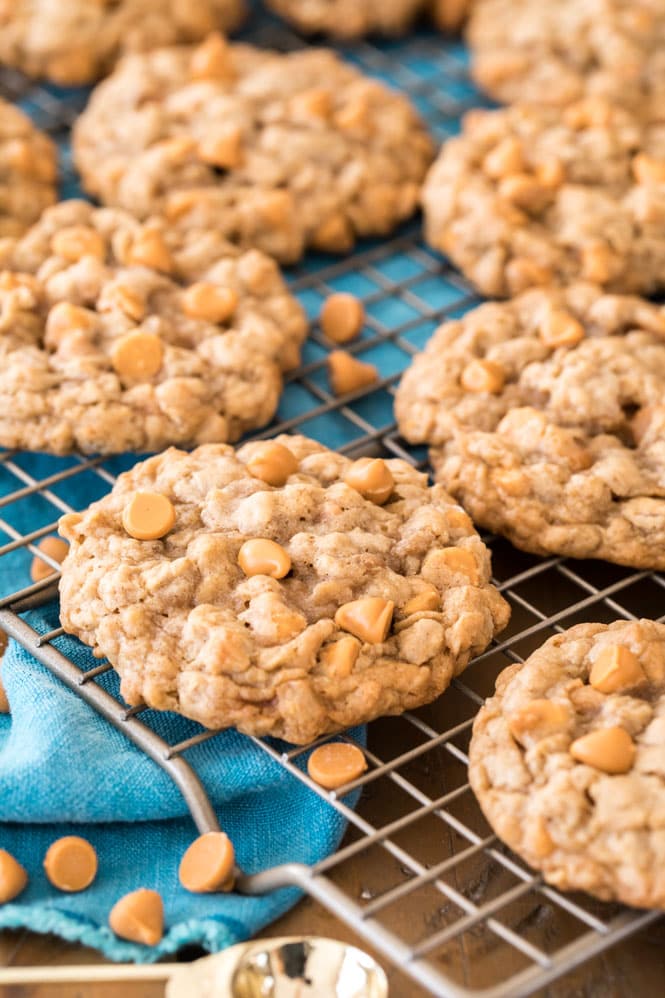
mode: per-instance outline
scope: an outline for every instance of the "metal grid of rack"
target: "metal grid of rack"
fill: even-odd
[[[492,537],[485,538],[493,550],[494,582],[512,605],[513,617],[507,630],[434,705],[369,726],[368,772],[338,793],[323,792],[297,764],[303,748],[281,751],[272,742],[255,739],[255,744],[344,815],[350,827],[341,849],[312,868],[293,864],[240,879],[240,889],[257,893],[294,883],[333,912],[434,996],[527,996],[659,917],[657,913],[632,911],[549,889],[492,835],[469,789],[466,773],[468,739],[474,715],[504,665],[521,660],[552,634],[579,621],[661,616],[665,577],[597,563],[533,558]],[[425,454],[405,446],[393,424],[391,391],[400,374],[440,321],[464,312],[478,300],[463,279],[420,242],[419,224],[414,223],[380,244],[365,244],[349,260],[314,259],[290,275],[292,287],[313,319],[331,291],[348,290],[364,300],[367,326],[351,351],[379,366],[382,378],[372,389],[340,400],[331,395],[324,375],[328,345],[314,321],[301,368],[290,376],[276,421],[256,437],[287,431],[303,432],[351,454],[398,456],[425,468]],[[205,731],[171,746],[152,730],[141,709],[129,709],[98,683],[111,666],[105,663],[83,672],[59,650],[60,627],[40,636],[19,614],[56,597],[56,575],[0,599],[0,625],[170,774],[182,792],[200,832],[218,827],[216,815],[187,756],[191,747],[217,735]],[[35,548],[41,537],[53,532],[59,515],[74,508],[77,481],[97,482],[100,496],[112,486],[118,470],[133,461],[74,458],[34,460],[21,453],[0,452],[0,558],[11,558],[19,578],[25,578],[31,557],[38,554],[56,570],[58,566]],[[410,94],[440,140],[455,131],[460,113],[480,101],[468,80],[463,46],[419,33],[405,42],[355,46],[345,53],[371,73],[387,79]],[[64,194],[77,192],[67,148],[67,132],[86,97],[83,91],[58,92],[27,83],[18,73],[0,72],[0,93],[19,102],[63,147]],[[261,19],[249,37],[284,48],[299,44],[289,32]],[[366,862],[367,880],[353,893],[338,887],[338,872],[359,858]],[[363,790],[358,808],[352,810],[343,798],[358,787]],[[372,889],[373,870],[381,870],[382,892]],[[412,932],[404,932],[404,913],[413,912]],[[21,510],[28,500],[34,501],[29,523]],[[34,499],[39,496],[42,515],[35,520]],[[373,736],[389,725],[388,741]]]

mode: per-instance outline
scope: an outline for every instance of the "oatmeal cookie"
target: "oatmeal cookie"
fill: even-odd
[[[665,87],[665,7],[661,0],[476,0],[468,28],[468,38],[472,52],[472,70],[478,84],[496,99],[508,103],[521,101],[563,106],[586,95],[602,96],[637,106],[652,102],[655,111]]]
[[[436,477],[480,525],[507,536],[517,547],[537,554],[600,558],[631,566],[665,570],[665,309],[636,297],[605,295],[596,287],[580,283],[563,290],[535,289],[505,303],[489,303],[440,328],[404,377],[397,396],[396,412],[402,434],[411,442],[429,443]]]
[[[16,67],[31,76],[47,78],[61,85],[78,85],[91,82],[109,70],[120,54],[127,51],[141,51],[178,42],[193,42],[202,39],[212,30],[233,30],[241,21],[245,7],[244,0],[117,0],[111,3],[101,0],[0,0],[0,62]]]
[[[120,674],[125,701],[181,713],[212,728],[233,726],[250,734],[279,736],[298,744],[384,714],[396,714],[434,699],[508,621],[508,606],[490,583],[490,556],[467,516],[439,486],[428,487],[426,477],[401,460],[366,459],[355,462],[303,437],[282,436],[273,441],[248,443],[236,452],[227,445],[206,445],[190,453],[171,449],[123,473],[110,494],[84,512],[62,517],[59,530],[72,544],[61,573],[61,619],[65,629],[93,647],[96,656],[107,657]]]
[[[567,284],[579,279],[592,281],[611,291],[650,294],[665,288],[665,125],[597,98],[587,98],[562,110],[517,104],[499,111],[473,111],[466,116],[463,134],[448,141],[430,172],[423,191],[426,236],[431,245],[446,254],[486,296],[509,297],[534,285]]]
[[[35,128],[29,118],[16,107],[0,98],[0,238],[22,234],[56,198],[57,170],[57,154],[55,146],[47,136]]]
[[[75,158],[88,190],[105,203],[126,208],[142,218],[158,210],[178,229],[214,228],[243,247],[255,246],[287,263],[299,259],[307,246],[339,253],[350,251],[357,237],[384,234],[415,211],[420,184],[432,155],[431,143],[423,125],[407,99],[370,79],[329,51],[308,49],[284,55],[243,45],[229,45],[217,34],[198,47],[181,46],[127,57],[95,93],[75,129]]]
[[[268,6],[292,23],[305,34],[324,33],[340,38],[354,38],[369,34],[398,35],[407,30],[419,15],[427,12],[442,30],[450,32],[459,30],[469,11],[472,0],[365,0],[361,3],[356,0],[267,0]]]
[[[394,35],[403,33],[423,10],[427,0],[364,0],[363,4],[354,0],[268,0],[268,5],[304,33],[325,33],[341,38],[355,38],[371,33]]]
[[[155,450],[173,443],[187,445],[236,439],[244,432],[270,421],[281,391],[281,369],[296,365],[307,325],[301,308],[287,290],[276,264],[257,250],[242,252],[212,231],[177,232],[157,216],[142,224],[123,212],[72,200],[47,210],[38,223],[21,238],[0,240],[0,446],[65,454],[77,448],[85,453]]]
[[[583,890],[600,898],[648,908],[665,908],[665,625],[648,620],[609,624],[581,624],[547,641],[524,663],[508,667],[498,678],[495,696],[488,700],[475,719],[470,750],[469,780],[485,815],[498,836],[531,865],[541,871],[547,882],[563,890]]]

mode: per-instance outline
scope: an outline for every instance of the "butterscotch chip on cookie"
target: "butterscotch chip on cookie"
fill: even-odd
[[[284,54],[228,43],[217,34],[198,47],[181,46],[128,57],[96,91],[75,129],[75,157],[87,189],[107,204],[123,207],[142,217],[162,211],[177,230],[214,229],[243,247],[255,246],[286,262],[298,260],[307,246],[333,253],[348,253],[358,237],[385,234],[415,211],[421,182],[432,157],[432,145],[422,122],[405,97],[370,79],[326,50],[307,50]]]
[[[0,61],[35,77],[45,77],[60,85],[78,85],[88,83],[109,70],[122,52],[145,50],[174,43],[198,41],[214,30],[231,30],[239,24],[245,11],[245,0],[115,0],[111,3],[101,0],[66,0],[62,4],[49,0],[0,0]]]
[[[665,908],[665,877],[662,860],[665,854],[665,625],[647,620],[609,624],[581,624],[546,641],[523,665],[511,665],[498,677],[495,695],[487,701],[475,720],[470,749],[469,779],[483,811],[497,835],[532,866],[541,871],[547,882],[563,890],[584,890],[604,900],[615,900],[640,907]],[[611,692],[597,684],[596,671],[601,660],[618,662]]]
[[[385,475],[375,464],[357,469],[353,461],[303,437],[280,436],[276,441],[248,443],[237,451],[226,445],[206,445],[190,453],[171,449],[121,475],[111,494],[82,513],[64,516],[59,528],[71,545],[61,581],[61,617],[65,630],[80,637],[119,671],[124,700],[182,713],[213,729],[234,726],[249,734],[278,736],[299,744],[384,714],[397,714],[435,698],[508,621],[509,607],[490,583],[490,554],[462,512],[439,485],[429,488],[426,477],[401,460],[385,461]],[[126,532],[125,511],[137,493],[161,494],[176,510],[172,530],[158,539],[140,541]],[[290,452],[293,462],[286,479],[273,486],[263,471],[270,466],[267,444]]]
[[[56,198],[57,174],[57,154],[55,146],[47,136],[36,129],[27,116],[16,107],[0,98],[0,238],[22,234]]]
[[[505,303],[488,303],[441,327],[405,375],[397,394],[396,413],[402,434],[412,443],[428,443],[437,480],[466,508],[476,523],[506,536],[518,547],[537,554],[600,558],[635,567],[665,569],[665,404],[665,309],[637,297],[606,295],[590,284],[576,284],[564,290],[533,290]]]
[[[211,230],[175,231],[165,219],[156,217],[140,223],[126,213],[71,200],[48,210],[24,237],[0,242],[0,445],[62,454],[78,449],[86,453],[157,450],[174,443],[185,445],[237,439],[242,433],[268,422],[276,409],[282,383],[281,371],[297,364],[307,325],[301,307],[288,292],[275,262],[257,250],[242,252]],[[222,298],[232,305],[223,312],[217,307]]]
[[[601,96],[638,106],[651,102],[656,110],[665,85],[665,8],[660,0],[476,0],[467,32],[472,51],[472,71],[479,85],[495,98],[506,103],[521,101],[563,106],[586,95]]]
[[[422,194],[427,241],[450,258],[484,295],[508,298],[532,286],[567,284],[583,278],[614,292],[652,294],[665,287],[665,130],[660,123],[599,98],[585,98],[562,109],[519,104],[497,111],[475,110],[466,116],[462,135],[446,142],[425,183]]]

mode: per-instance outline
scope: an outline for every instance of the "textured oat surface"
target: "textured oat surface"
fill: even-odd
[[[92,81],[110,68],[121,52],[134,50],[143,50],[179,42],[196,41],[215,29],[230,30],[238,25],[246,8],[242,0],[113,0],[27,0],[0,0],[0,61],[13,66],[32,76],[43,76],[62,84],[80,84]]]
[[[438,479],[465,507],[476,523],[505,535],[518,547],[543,555],[554,553],[578,557],[596,557],[638,567],[665,568],[665,315],[664,309],[636,297],[604,295],[591,285],[575,285],[564,291],[533,290],[507,303],[489,303],[440,328],[406,374],[398,391],[396,411],[401,431],[409,441],[432,444],[431,459]],[[498,364],[505,383],[495,392],[465,390],[461,381],[468,364],[477,360]],[[577,345],[554,347],[543,340],[542,331],[571,322],[584,336]]]
[[[313,49],[282,55],[212,38],[200,48],[182,46],[125,58],[112,76],[98,87],[75,129],[75,158],[88,190],[106,203],[124,207],[143,217],[162,209],[178,228],[213,227],[242,246],[256,246],[284,261],[297,261],[308,245],[333,252],[350,251],[358,235],[385,234],[415,210],[421,181],[433,154],[426,130],[407,99],[345,64],[330,51]]]
[[[258,251],[240,252],[212,231],[175,232],[160,218],[142,224],[122,212],[73,201],[51,208],[24,237],[0,242],[0,436],[0,445],[65,454],[75,448],[106,453],[158,449],[173,443],[185,445],[238,438],[243,432],[266,423],[274,414],[281,388],[281,370],[296,365],[307,325],[300,306],[287,291],[276,264]],[[125,376],[112,365],[114,348],[122,337],[138,329],[160,339],[163,349],[162,366],[150,377]],[[201,281],[236,293],[237,305],[226,321],[215,323],[184,312],[186,289]],[[99,253],[71,260],[60,254],[63,234],[67,253],[86,238]],[[147,252],[165,251],[159,268],[135,265],[136,253],[147,246]],[[69,313],[57,307],[63,302],[76,307]]]
[[[468,30],[468,38],[472,51],[472,69],[478,84],[497,99],[510,104],[517,100],[562,106],[586,94],[602,95],[638,106],[652,103],[657,112],[665,83],[665,7],[661,0],[476,0]]]
[[[18,235],[39,217],[42,210],[56,200],[57,156],[55,147],[49,138],[35,128],[26,115],[10,103],[0,99],[0,237]]]
[[[280,437],[300,462],[283,487],[274,488],[253,477],[245,466],[258,444],[247,444],[236,453],[231,447],[208,445],[189,454],[172,449],[140,464],[119,479],[111,494],[85,512],[63,518],[60,529],[72,545],[62,570],[61,599],[62,625],[109,659],[121,676],[125,700],[178,711],[211,727],[235,726],[248,733],[277,735],[298,743],[381,715],[398,713],[434,699],[508,621],[508,606],[489,583],[490,555],[466,517],[439,485],[429,489],[426,478],[401,460],[388,461],[396,486],[385,507],[375,505],[341,480],[352,461],[302,437]],[[338,667],[327,659],[327,649],[345,634],[332,619],[341,605],[369,595],[395,601],[393,624],[384,643],[355,642],[359,653],[355,663]],[[164,493],[175,506],[176,526],[162,541],[134,541],[123,529],[121,518],[128,501],[137,490]],[[261,574],[247,579],[236,562],[242,542],[259,536],[278,542],[293,561],[290,573],[280,581]],[[440,595],[440,609],[404,615],[402,608],[413,595],[433,586]],[[463,552],[464,571],[445,566],[451,550]]]
[[[429,174],[423,192],[427,240],[447,255],[485,295],[495,297],[511,296],[531,286],[589,279],[613,291],[650,294],[662,289],[665,281],[665,126],[599,99],[586,99],[563,110],[518,104],[497,112],[471,111],[466,118],[462,135],[447,141]]]
[[[475,721],[470,751],[470,783],[495,833],[532,866],[541,870],[547,882],[565,890],[582,889],[601,898],[646,907],[665,907],[665,626],[650,620],[610,624],[581,624],[547,641],[522,665],[511,666],[498,677],[496,695],[488,700]],[[636,750],[633,765],[625,774],[611,775],[574,759],[569,750],[574,739],[611,726],[623,728],[634,740]],[[589,685],[589,672],[603,649],[616,644],[628,649],[638,657],[645,681],[620,693],[604,694]],[[529,729],[517,739],[508,727],[530,703],[544,698],[560,708],[560,723]]]

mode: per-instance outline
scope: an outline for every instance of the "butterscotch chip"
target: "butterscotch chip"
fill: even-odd
[[[329,382],[333,393],[338,396],[348,394],[369,386],[378,382],[379,376],[377,368],[373,365],[359,360],[344,351],[337,350],[330,353],[327,360]]]
[[[665,426],[665,308],[637,297],[605,294],[596,286],[580,282],[563,289],[535,289],[505,303],[488,303],[441,327],[405,373],[396,393],[395,410],[401,435],[412,444],[428,444],[436,479],[464,506],[478,525],[507,537],[515,546],[537,554],[603,559],[640,568],[665,569],[665,547],[653,541],[665,531],[665,463],[660,445]],[[492,386],[486,365],[497,369],[496,391],[473,392],[468,384]]]
[[[0,848],[0,904],[8,903],[18,896],[25,888],[28,882],[28,873],[8,851]]]
[[[199,282],[190,287],[183,296],[183,308],[186,313],[193,317],[216,323],[221,323],[230,319],[237,307],[239,302],[238,294],[232,289],[218,287],[208,282]]]
[[[275,487],[283,486],[291,475],[298,471],[298,463],[293,453],[286,447],[273,441],[269,441],[255,444],[246,466],[251,475]]]
[[[635,746],[629,734],[623,729],[619,727],[611,727],[591,732],[577,739],[571,746],[570,751],[572,756],[578,761],[610,774],[619,774],[626,773],[632,767],[635,756]]]
[[[628,648],[618,645],[609,645],[604,647],[596,658],[590,673],[589,682],[596,689],[603,693],[616,693],[628,690],[642,683],[647,679],[637,656]]]
[[[58,529],[72,543],[60,589],[62,626],[88,643],[119,672],[124,702],[182,713],[212,729],[231,727],[259,736],[270,735],[301,744],[383,714],[397,714],[434,699],[507,621],[508,607],[489,582],[489,557],[479,537],[440,486],[429,488],[426,476],[399,459],[384,461],[392,482],[389,502],[382,506],[346,483],[355,462],[304,437],[283,435],[274,440],[248,443],[236,451],[225,445],[206,445],[190,453],[172,449],[137,465],[119,478],[112,492],[85,512],[63,516]],[[127,534],[123,524],[128,506],[145,495],[170,498],[177,523],[161,542],[146,543]],[[444,537],[447,551],[463,546],[478,563],[476,578],[447,569],[429,581],[426,566],[429,553],[440,549]],[[428,613],[401,610],[423,591],[429,594]],[[157,535],[150,518],[140,537]]]
[[[665,287],[665,236],[661,236],[663,212],[661,175],[665,169],[665,146],[659,117],[641,105],[626,108],[616,101],[577,107],[575,116],[541,104],[515,103],[504,109],[466,117],[461,135],[447,140],[426,179],[422,194],[427,242],[447,256],[485,297],[512,297],[533,286],[566,286],[581,279],[593,282],[614,293],[654,295]],[[513,0],[483,0],[478,9]],[[566,5],[579,6],[578,0],[565,0]],[[665,39],[665,7],[661,20]],[[540,4],[540,0],[521,0],[525,3]]]
[[[137,330],[127,334],[114,344],[111,351],[111,360],[114,368],[121,377],[145,381],[154,377],[160,371],[164,357],[164,350],[161,339],[155,334],[141,330]]]
[[[551,310],[544,317],[539,331],[542,339],[546,345],[554,348],[574,346],[584,338],[585,332],[583,324],[562,310]]]
[[[491,361],[474,359],[464,368],[461,377],[461,384],[467,391],[498,394],[502,391],[505,381],[505,375],[502,366]]]
[[[382,505],[386,503],[392,494],[394,486],[394,479],[385,461],[380,459],[362,458],[354,462],[343,480],[366,498],[378,505]]]
[[[597,103],[604,100],[639,107],[652,105],[656,110],[665,77],[660,57],[665,31],[665,12],[659,0],[605,0],[600,4],[592,0],[559,0],[555,3],[546,3],[541,0],[484,0],[472,5],[467,34],[471,47],[473,75],[480,86],[502,103],[512,103],[518,100],[562,108],[581,98]]]
[[[276,579],[283,579],[291,569],[291,560],[287,552],[279,545],[269,539],[257,538],[246,541],[242,546],[238,555],[238,563],[247,577],[251,577],[255,575],[267,575]]]
[[[120,63],[114,73],[98,86],[74,131],[75,158],[87,190],[105,204],[121,207],[143,220],[166,213],[179,231],[211,230],[244,248],[258,247],[282,262],[296,262],[309,247],[340,254],[351,250],[358,236],[385,235],[417,209],[420,184],[432,156],[432,143],[415,109],[404,96],[363,75],[361,71],[325,49],[302,49],[285,54],[244,45],[228,44],[215,35],[200,47],[178,46],[136,56]],[[170,274],[169,258],[149,247],[148,263]],[[146,105],[154,112],[149,129],[145,125]],[[193,151],[182,143],[192,139]]]
[[[348,634],[333,643],[322,648],[320,658],[328,673],[336,679],[343,679],[351,674],[359,656],[361,647],[358,641]]]
[[[20,235],[39,218],[41,212],[56,200],[57,155],[55,146],[47,136],[36,129],[28,117],[7,101],[0,99],[0,238]],[[2,57],[3,38],[7,32],[4,24],[0,30],[0,61],[4,61]]]
[[[147,228],[133,240],[127,252],[127,263],[131,265],[143,266],[169,274],[174,270],[174,262],[165,240],[161,233]]]
[[[469,754],[469,776],[472,787],[491,826],[510,847],[544,875],[545,881],[563,890],[584,890],[598,897],[646,908],[665,908],[665,887],[656,860],[663,827],[654,817],[665,804],[665,787],[662,777],[665,742],[665,625],[648,620],[620,621],[610,624],[581,624],[551,637],[522,664],[511,665],[497,679],[495,695],[487,701],[475,720]],[[643,674],[641,681],[617,682],[613,689],[597,687],[597,662],[613,667],[613,677],[621,664],[632,670],[637,662]]]
[[[57,840],[49,847],[44,860],[44,867],[47,878],[58,889],[65,892],[76,892],[84,890],[91,885],[97,875],[98,863],[96,851],[86,839],[76,836],[67,836]]]
[[[176,519],[175,507],[167,497],[159,493],[137,492],[132,497],[125,507],[122,514],[122,523],[125,530],[131,537],[141,540],[152,540],[164,537],[174,526]]]
[[[367,597],[344,605],[335,613],[335,621],[339,627],[349,632],[364,641],[374,644],[380,644],[386,640],[391,625],[395,602],[378,597]]]
[[[0,240],[0,314],[6,317],[0,365],[0,446],[61,454],[161,450],[172,444],[191,447],[201,443],[233,440],[271,420],[282,388],[281,372],[297,366],[308,323],[301,307],[287,289],[275,263],[259,251],[242,252],[224,240],[208,217],[193,232],[179,231],[164,218],[153,217],[147,227],[122,212],[71,200],[48,210],[24,238]],[[2,212],[1,130],[0,126],[0,217]],[[87,245],[104,248],[98,253],[82,253]]]
[[[121,938],[149,946],[156,946],[163,937],[164,919],[163,901],[159,893],[153,890],[142,888],[126,895],[116,902],[109,915],[109,925],[113,932]]]
[[[51,247],[55,255],[60,256],[69,262],[76,262],[85,256],[92,256],[100,260],[105,258],[105,243],[102,238],[94,229],[82,226],[73,226],[56,232],[51,242]]]
[[[439,609],[441,602],[439,592],[433,587],[423,590],[407,601],[401,609],[402,614],[406,616],[420,612],[434,611]]]
[[[0,7],[0,61],[35,77],[45,77],[62,86],[84,85],[109,71],[119,56],[127,52],[148,50],[157,46],[204,38],[212,29],[231,30],[238,26],[246,9],[243,0],[199,0],[189,5],[167,0],[116,0],[112,3],[83,0],[67,0],[62,6],[11,0]]]
[[[367,762],[363,753],[357,746],[343,742],[338,742],[320,746],[312,752],[308,760],[307,767],[309,776],[317,783],[326,789],[335,790],[355,780],[367,770]]]
[[[208,893],[222,891],[227,892],[232,890],[234,885],[234,877],[235,855],[233,846],[227,835],[222,832],[210,832],[200,836],[188,848],[182,858],[179,868],[179,880],[184,888],[193,893]]]
[[[321,327],[327,338],[336,343],[345,344],[357,337],[361,330],[363,325],[365,314],[363,303],[353,295],[344,293],[339,293],[329,296],[325,301],[320,314]]]
[[[53,560],[62,563],[68,552],[68,544],[63,540],[59,538],[51,536],[47,536],[41,540],[37,546],[38,550]],[[33,582],[39,582],[51,575],[55,574],[57,570],[36,555],[31,564],[30,575]]]
[[[233,79],[233,65],[229,44],[224,36],[217,31],[211,34],[193,50],[189,65],[190,73],[194,79],[206,80],[213,79],[224,80]]]

